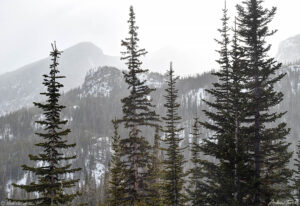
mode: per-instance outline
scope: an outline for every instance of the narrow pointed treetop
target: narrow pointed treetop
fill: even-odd
[[[124,137],[121,141],[122,149],[122,160],[124,160],[125,170],[124,168],[125,196],[127,202],[123,204],[133,205],[144,201],[148,198],[150,194],[147,194],[147,188],[146,180],[149,175],[150,160],[150,153],[151,147],[148,141],[142,133],[143,126],[155,128],[159,119],[159,118],[154,109],[155,105],[153,105],[150,95],[155,89],[150,88],[146,83],[147,80],[142,80],[141,75],[145,75],[149,70],[142,68],[142,61],[139,59],[147,53],[144,49],[140,49],[138,44],[139,40],[137,31],[138,27],[136,26],[135,15],[133,7],[130,7],[129,22],[129,36],[123,40],[121,45],[126,49],[122,54],[122,60],[124,60],[129,70],[123,72],[125,81],[127,83],[129,91],[129,95],[121,100],[122,104],[123,116],[119,121],[124,123],[125,129],[128,129],[129,133],[128,137]]]
[[[122,40],[121,44],[127,51],[122,52],[122,56],[121,60],[124,60],[128,68],[129,71],[123,72],[125,81],[128,85],[130,92],[130,96],[126,97],[121,100],[123,104],[123,121],[125,122],[125,126],[129,128],[135,125],[155,126],[154,122],[159,120],[158,116],[152,108],[155,106],[151,103],[152,100],[148,98],[152,91],[156,91],[145,84],[147,80],[141,80],[140,75],[142,74],[146,74],[149,70],[141,68],[142,64],[141,57],[147,54],[146,49],[140,49],[138,44],[139,40],[137,30],[138,28],[135,24],[135,14],[132,6],[130,6],[130,17],[128,21],[129,25],[129,37],[125,38],[125,40]]]
[[[37,147],[41,148],[42,152],[37,155],[29,155],[30,160],[34,161],[41,166],[30,166],[24,165],[22,166],[23,170],[34,174],[37,178],[37,180],[27,185],[22,185],[14,184],[12,185],[23,190],[29,194],[27,199],[9,199],[9,201],[22,203],[26,203],[32,205],[41,205],[45,206],[67,204],[71,204],[74,198],[80,194],[78,192],[72,193],[67,193],[66,190],[68,190],[75,186],[79,179],[67,179],[65,178],[67,174],[72,174],[80,170],[80,168],[71,168],[70,160],[76,159],[76,155],[72,156],[68,156],[66,150],[73,148],[76,144],[68,144],[66,139],[62,138],[71,133],[70,129],[64,129],[63,126],[69,121],[61,119],[61,111],[66,107],[59,104],[60,90],[63,86],[63,85],[57,81],[65,76],[58,76],[59,71],[57,67],[59,65],[58,60],[62,52],[57,50],[55,42],[50,53],[52,63],[50,66],[50,70],[49,74],[45,74],[43,83],[47,89],[47,91],[41,94],[47,98],[45,103],[34,103],[35,106],[43,110],[43,119],[35,122],[43,127],[43,132],[39,131],[35,134],[39,136],[44,140],[36,144]],[[38,196],[33,195],[38,193]]]
[[[223,18],[221,19],[223,27],[219,30],[221,37],[219,54],[221,59],[218,62],[220,66],[220,70],[214,74],[218,77],[218,81],[214,83],[212,89],[207,90],[215,100],[213,101],[204,100],[210,108],[203,111],[209,120],[201,123],[203,127],[210,130],[211,134],[208,138],[204,139],[200,146],[202,154],[206,156],[214,157],[217,161],[211,161],[211,157],[206,161],[200,161],[207,185],[203,184],[207,192],[207,202],[211,205],[248,205],[247,200],[251,199],[251,192],[248,188],[253,186],[246,181],[249,179],[249,171],[251,172],[252,168],[247,166],[251,164],[247,155],[248,151],[244,147],[248,142],[245,140],[252,138],[247,136],[242,125],[246,122],[245,118],[246,116],[245,111],[249,110],[245,95],[244,86],[246,66],[243,63],[242,51],[238,45],[239,42],[237,38],[236,31],[232,41],[229,41],[229,32],[227,13],[226,7],[223,11]],[[233,47],[228,47],[231,42]]]
[[[255,175],[253,180],[254,200],[254,205],[267,205],[272,199],[289,198],[291,195],[288,186],[292,171],[288,169],[288,164],[292,154],[288,150],[289,145],[286,141],[286,138],[289,133],[286,123],[281,121],[286,112],[272,109],[283,101],[283,93],[275,89],[275,85],[287,74],[280,71],[282,65],[273,58],[269,56],[271,45],[267,42],[267,38],[275,34],[276,30],[271,30],[269,26],[276,13],[276,7],[270,9],[263,7],[264,0],[246,0],[236,7],[238,11],[237,22],[239,27],[238,32],[240,40],[243,42],[242,46],[247,66],[247,80],[246,89],[249,93],[248,100],[249,98],[248,123],[252,126],[249,134],[252,138],[251,146],[252,150],[250,154],[253,154],[253,162]]]
[[[164,205],[177,206],[183,206],[187,200],[186,196],[183,191],[184,183],[184,179],[186,175],[183,170],[185,162],[184,157],[182,153],[183,148],[180,147],[180,142],[184,139],[178,135],[180,135],[180,132],[184,129],[179,126],[181,118],[178,113],[180,105],[177,101],[178,94],[178,90],[176,88],[176,82],[179,77],[174,77],[174,71],[172,67],[172,63],[170,63],[170,70],[167,72],[168,76],[167,87],[165,90],[167,94],[164,95],[166,102],[163,106],[167,109],[165,117],[161,117],[164,121],[164,125],[165,139],[163,140],[166,145],[165,151],[166,157],[163,163],[164,167],[163,182],[164,188],[163,197]]]

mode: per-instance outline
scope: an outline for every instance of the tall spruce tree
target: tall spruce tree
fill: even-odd
[[[122,46],[126,48],[126,52],[122,52],[123,57],[121,59],[126,61],[128,71],[123,73],[125,81],[128,85],[128,88],[130,92],[129,96],[122,99],[123,118],[121,120],[124,124],[125,128],[129,129],[129,137],[121,140],[123,155],[122,159],[125,165],[125,188],[126,198],[128,202],[127,205],[134,205],[144,201],[150,195],[146,193],[147,189],[146,179],[149,174],[150,160],[151,159],[150,155],[151,147],[146,139],[142,134],[141,130],[143,126],[156,127],[156,122],[159,121],[158,115],[155,113],[152,101],[149,97],[151,93],[154,89],[149,88],[146,84],[146,80],[141,80],[140,75],[147,73],[149,71],[141,68],[142,63],[140,57],[144,56],[147,52],[143,49],[140,49],[138,45],[138,37],[134,11],[131,5],[130,10],[128,24],[129,22],[129,37],[122,41]]]
[[[233,170],[233,183],[234,187],[233,196],[235,205],[248,205],[251,199],[253,192],[251,189],[251,182],[248,177],[253,176],[253,170],[251,166],[251,158],[249,154],[249,147],[250,141],[248,136],[249,128],[246,123],[247,113],[249,104],[248,106],[247,90],[245,90],[246,80],[247,82],[246,75],[247,70],[246,64],[244,58],[244,53],[242,49],[239,44],[237,25],[236,19],[235,19],[233,31],[232,48],[230,52],[231,60],[231,68],[229,73],[229,77],[231,80],[228,89],[229,95],[230,93],[228,112],[230,113],[229,120],[231,128],[230,131],[232,139],[232,147],[234,148],[233,155],[233,159],[232,164],[234,165]]]
[[[221,36],[221,40],[216,40],[220,46],[220,50],[218,50],[220,57],[217,62],[220,66],[220,70],[212,74],[218,77],[218,82],[213,83],[213,88],[206,91],[214,97],[215,101],[213,102],[204,101],[212,109],[208,110],[204,110],[204,114],[212,121],[202,122],[201,124],[206,128],[213,131],[214,135],[210,136],[206,139],[204,139],[201,148],[204,155],[212,156],[218,161],[204,161],[202,162],[205,175],[208,180],[208,205],[225,205],[232,204],[233,184],[232,185],[233,171],[230,167],[232,163],[234,145],[232,144],[233,138],[232,140],[231,126],[229,120],[229,95],[230,97],[229,90],[230,78],[229,73],[230,69],[229,34],[230,29],[228,25],[229,18],[227,14],[228,12],[225,2],[225,8],[223,9],[222,28],[218,30]]]
[[[197,115],[194,119],[193,130],[191,134],[192,134],[192,139],[193,137],[191,148],[191,157],[192,167],[189,172],[189,186],[187,189],[191,206],[202,206],[207,205],[207,193],[206,188],[204,182],[204,175],[202,171],[202,161],[200,143],[200,132],[199,134],[200,128],[199,129],[200,125]]]
[[[183,170],[185,161],[182,152],[184,148],[180,148],[180,142],[184,139],[179,137],[179,133],[184,129],[179,126],[181,118],[178,113],[178,109],[180,105],[176,100],[177,98],[178,91],[176,88],[176,82],[179,78],[174,76],[174,72],[171,62],[169,71],[167,72],[168,78],[165,98],[167,102],[163,105],[166,109],[166,116],[161,118],[164,120],[165,126],[163,130],[165,133],[164,143],[166,144],[165,154],[166,156],[163,162],[164,166],[163,183],[164,190],[163,195],[163,201],[164,205],[176,206],[180,206],[184,205],[186,201],[186,197],[183,190],[184,186],[184,178],[186,175]]]
[[[111,160],[110,177],[108,195],[108,201],[110,206],[120,206],[124,200],[124,179],[122,171],[124,167],[123,163],[121,160],[122,153],[121,152],[120,137],[118,133],[118,122],[116,119],[112,121],[114,129],[114,134],[112,138],[112,149],[114,153],[113,152]]]
[[[289,145],[286,141],[286,136],[290,133],[285,122],[277,123],[286,112],[274,112],[274,107],[278,105],[283,99],[283,94],[274,89],[274,85],[280,81],[286,74],[280,72],[281,64],[277,63],[274,59],[269,57],[268,53],[271,47],[266,41],[267,37],[271,36],[277,31],[269,30],[269,24],[273,19],[277,8],[267,9],[263,7],[264,0],[245,0],[242,4],[237,6],[238,14],[239,36],[243,43],[243,50],[246,56],[247,70],[247,89],[249,92],[249,102],[250,100],[249,112],[247,120],[251,128],[251,140],[254,170],[255,174],[253,180],[253,188],[255,192],[254,196],[253,205],[267,205],[272,199],[287,198],[291,195],[287,186],[292,173],[287,166],[292,154],[288,150]]]
[[[23,190],[30,194],[37,193],[36,197],[31,195],[29,199],[8,199],[12,202],[24,203],[27,205],[37,205],[50,206],[71,204],[74,198],[80,194],[78,192],[72,193],[67,193],[65,189],[70,189],[75,186],[79,179],[66,179],[66,175],[80,170],[80,168],[76,168],[72,169],[69,161],[75,159],[77,155],[71,156],[64,155],[63,151],[75,147],[75,144],[67,144],[67,140],[62,138],[66,136],[71,132],[70,129],[64,129],[61,127],[69,121],[65,120],[61,120],[61,111],[66,107],[59,104],[59,98],[61,95],[59,92],[63,85],[56,80],[63,78],[65,76],[59,76],[58,64],[58,59],[62,52],[57,50],[55,42],[52,46],[52,51],[50,54],[52,62],[50,66],[50,72],[48,75],[44,75],[44,80],[43,84],[47,87],[47,92],[41,94],[47,97],[46,103],[34,103],[35,106],[43,110],[43,116],[46,118],[35,122],[41,125],[44,131],[35,133],[43,139],[43,141],[34,145],[42,148],[42,152],[38,155],[29,155],[30,160],[43,163],[39,166],[31,167],[33,166],[22,165],[23,170],[34,174],[37,178],[36,182],[25,185],[12,184],[14,186]]]
[[[201,123],[205,128],[213,131],[213,135],[204,140],[200,150],[206,155],[212,156],[217,161],[201,161],[207,182],[208,197],[207,202],[208,205],[247,205],[251,193],[248,178],[251,174],[251,164],[247,148],[248,143],[245,137],[247,127],[242,124],[245,124],[246,113],[248,104],[247,101],[245,87],[245,66],[243,54],[243,50],[239,47],[236,28],[234,30],[234,37],[232,41],[232,50],[229,49],[229,31],[226,4],[223,10],[222,27],[219,31],[223,40],[218,41],[221,47],[219,51],[220,57],[217,61],[221,69],[213,74],[218,77],[218,82],[214,83],[212,89],[207,90],[215,99],[214,103],[203,100],[210,106],[210,110],[204,110],[205,115],[212,121],[208,121]]]

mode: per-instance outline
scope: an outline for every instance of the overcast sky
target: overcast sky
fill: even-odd
[[[19,67],[47,56],[50,48],[50,42],[56,40],[59,48],[64,49],[82,41],[88,41],[92,42],[102,49],[108,55],[120,55],[120,40],[127,36],[127,25],[129,6],[133,5],[135,10],[141,43],[150,53],[169,46],[187,54],[194,60],[198,68],[187,72],[196,73],[216,67],[215,60],[216,56],[215,49],[217,48],[213,39],[218,37],[217,28],[221,25],[220,19],[225,0],[108,0],[0,0],[0,73],[14,70]],[[300,11],[300,0],[266,0],[265,5],[269,7],[273,5],[279,8],[271,27],[279,30],[277,34],[269,40],[273,45],[271,55],[275,55],[280,41],[300,33]],[[228,8],[232,16],[234,16],[236,4],[243,0],[227,0]],[[176,71],[180,74],[186,74],[185,71]]]

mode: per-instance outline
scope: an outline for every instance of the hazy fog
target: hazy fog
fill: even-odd
[[[198,73],[216,66],[214,62],[216,55],[215,51],[216,45],[213,39],[218,37],[217,28],[221,25],[220,18],[224,4],[224,0],[154,0],[150,1],[145,0],[33,0],[0,0],[0,73],[11,71],[23,65],[47,56],[50,48],[50,42],[56,40],[59,48],[63,49],[83,41],[89,41],[94,43],[98,46],[107,54],[116,56],[120,54],[120,42],[127,34],[128,6],[133,5],[137,15],[137,23],[140,27],[139,32],[142,46],[152,53],[166,47],[165,51],[178,51],[176,56],[185,55],[185,59],[190,60],[190,68],[178,68],[177,73],[181,74]],[[277,47],[279,42],[289,37],[300,33],[299,18],[300,20],[300,0],[266,0],[266,4],[278,6],[278,11],[272,26],[280,31],[270,40],[273,45],[272,56],[276,53]],[[242,0],[227,0],[228,7],[233,17],[235,9],[234,5]],[[166,55],[165,58],[169,61],[172,57]]]

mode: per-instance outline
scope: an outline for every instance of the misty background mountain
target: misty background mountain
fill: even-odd
[[[300,34],[295,36],[294,36],[287,39],[283,41],[279,44],[279,49],[277,53],[276,57],[278,60],[279,61],[286,64],[293,63],[297,63],[295,62],[300,61]]]
[[[93,185],[95,196],[100,201],[104,197],[107,174],[110,160],[110,137],[112,133],[111,119],[121,116],[121,106],[120,99],[127,95],[127,87],[124,82],[121,70],[125,68],[118,57],[105,55],[102,50],[91,43],[83,42],[65,50],[60,61],[60,73],[68,78],[63,79],[64,93],[60,102],[67,107],[63,112],[63,118],[69,120],[68,126],[72,131],[69,141],[78,143],[76,149],[70,152],[76,153],[79,157],[74,161],[74,166],[83,168],[81,173],[77,174],[81,180],[79,187],[83,188],[89,179],[89,186]],[[0,76],[0,92],[1,96],[0,107],[0,201],[4,200],[7,196],[19,192],[10,187],[11,182],[22,184],[29,182],[35,178],[29,174],[23,172],[20,165],[25,164],[31,164],[27,157],[28,153],[38,153],[37,149],[33,145],[38,139],[33,133],[40,129],[34,121],[43,118],[38,109],[32,107],[32,101],[42,101],[39,93],[43,91],[42,77],[49,69],[49,57],[25,66],[13,72],[7,73]],[[295,151],[300,132],[298,124],[300,120],[299,112],[300,92],[300,42],[300,35],[284,41],[281,45],[277,57],[281,61],[290,64],[285,64],[280,72],[286,72],[287,76],[277,85],[277,89],[283,92],[285,96],[284,100],[276,109],[289,112],[283,117],[291,129],[288,140],[291,144],[290,150]],[[177,84],[179,92],[180,114],[182,118],[182,125],[185,129],[181,135],[184,139],[181,146],[188,146],[191,139],[190,135],[193,118],[197,113],[201,121],[206,120],[201,110],[208,109],[202,98],[212,101],[211,96],[205,92],[217,79],[208,72],[190,77],[182,77]],[[163,99],[165,85],[165,78],[163,74],[167,67],[169,60],[161,57],[180,57],[181,53],[170,48],[166,48],[150,55],[145,61],[145,67],[154,68],[161,73],[150,73],[141,77],[147,80],[149,86],[156,89],[152,96],[158,114],[164,114]],[[187,67],[192,67],[188,63],[188,59],[183,57],[181,62],[174,62],[174,69],[187,63]],[[209,137],[209,131],[201,129],[202,138]],[[188,160],[190,154],[189,149],[185,149],[185,156]],[[185,168],[189,168],[188,162]]]
[[[43,89],[42,81],[43,81],[42,75],[48,72],[50,59],[49,57],[24,66],[12,72],[10,72],[0,75],[0,92],[3,96],[0,100],[0,115],[3,115],[26,106],[32,106],[32,101],[42,101],[40,93]],[[64,50],[60,61],[61,74],[67,77],[61,81],[64,85],[63,91],[66,92],[73,88],[78,87],[83,83],[87,71],[96,67],[109,65],[120,69],[124,69],[126,68],[123,62],[121,62],[120,57],[105,55],[102,50],[90,42],[82,42]],[[162,73],[164,73],[170,61],[176,59],[174,62],[177,68],[183,68],[186,66],[193,69],[197,66],[189,62],[190,56],[171,47],[165,47],[146,56],[144,64],[145,68],[151,68],[151,71],[156,71]],[[168,59],[164,58],[168,55]]]

